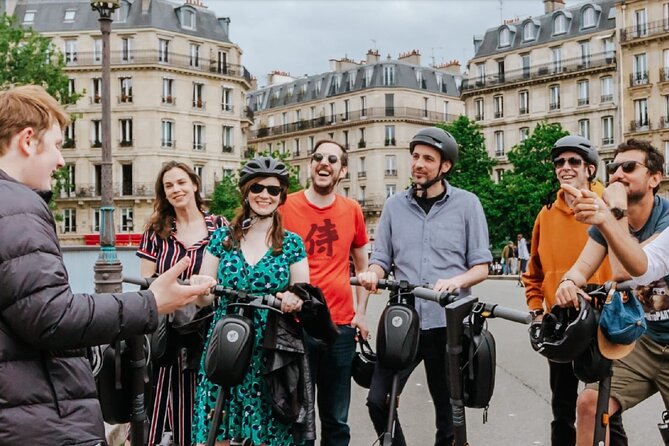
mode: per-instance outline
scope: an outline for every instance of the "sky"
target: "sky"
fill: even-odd
[[[285,71],[297,77],[330,71],[329,60],[347,57],[354,60],[363,60],[369,49],[377,49],[384,59],[389,53],[394,60],[401,53],[416,49],[420,51],[422,65],[438,64],[457,59],[465,70],[467,61],[474,56],[473,35],[484,35],[487,29],[499,26],[503,19],[525,18],[544,14],[544,0],[203,0],[206,6],[222,17],[230,17],[230,39],[243,49],[242,62],[257,79],[260,87],[266,84],[266,75],[273,70]],[[584,0],[565,0],[568,8]]]

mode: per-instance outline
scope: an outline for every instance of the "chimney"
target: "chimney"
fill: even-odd
[[[565,8],[564,7],[564,0],[543,0],[545,7],[545,13],[548,14],[552,13],[557,10]]]
[[[142,0],[141,5],[141,10],[142,14],[146,14],[149,13],[151,2],[151,0]]]
[[[380,58],[380,52],[379,54],[378,50],[375,50],[369,49],[366,55],[366,64],[372,64],[378,62]]]
[[[413,50],[405,53],[401,53],[398,58],[398,61],[401,61],[407,63],[416,65],[420,65],[420,51],[416,49]]]
[[[461,66],[459,60],[452,60],[450,61],[439,65],[435,65],[433,68],[446,73],[451,74],[455,76],[459,76],[462,75]]]
[[[204,0],[186,0],[185,4],[198,7],[206,8],[206,6],[203,1]]]
[[[221,18],[217,18],[219,24],[223,30],[226,36],[229,38],[229,32],[230,18],[228,17],[223,17]]]

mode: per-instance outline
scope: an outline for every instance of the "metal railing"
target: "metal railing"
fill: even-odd
[[[143,182],[123,183],[115,182],[112,186],[113,194],[116,199],[123,197],[151,197],[155,196],[155,183]],[[101,185],[93,183],[76,183],[70,186],[69,190],[61,190],[60,195],[56,198],[60,199],[77,198],[100,198],[101,194]]]
[[[669,33],[669,18],[631,26],[625,28],[620,31],[620,35],[621,43],[629,42],[633,40],[640,39],[666,33]]]
[[[630,123],[630,127],[629,125],[630,132],[643,132],[651,130],[652,128],[650,121],[647,116],[644,119],[640,120],[632,120]]]
[[[385,172],[385,176],[389,177],[393,177],[397,176],[397,170],[395,169],[386,169]]]
[[[550,111],[559,110],[560,108],[560,104],[559,102],[555,103],[553,102],[549,104],[549,109]]]
[[[604,146],[609,145],[613,145],[614,143],[614,138],[612,137],[605,137],[603,138],[602,139],[602,145]]]
[[[669,116],[662,116],[660,119],[659,128],[664,129],[665,129],[669,128]]]
[[[589,98],[579,98],[577,102],[578,107],[579,106],[588,105],[589,103]]]
[[[649,83],[648,71],[638,71],[640,72],[630,73],[630,85],[631,87],[635,86],[646,85]]]
[[[664,67],[659,69],[659,76],[660,82],[664,82],[669,81],[669,67]]]
[[[366,171],[362,171],[357,173],[358,177],[359,178],[366,178]]]
[[[603,102],[612,102],[614,98],[613,94],[608,94],[606,95],[601,95],[600,101]]]
[[[593,54],[588,60],[584,61],[581,57],[562,60],[559,66],[555,65],[553,62],[537,65],[530,69],[524,68],[504,72],[502,78],[497,74],[491,74],[484,77],[476,76],[463,80],[461,88],[463,92],[470,90],[474,90],[492,87],[504,84],[509,84],[536,79],[540,79],[587,70],[602,68],[611,68],[612,70],[616,68],[616,57],[614,51]]]
[[[111,51],[111,66],[153,65],[152,64],[165,66],[219,74],[232,77],[241,78],[250,83],[252,77],[250,73],[244,66],[235,64],[221,64],[215,59],[208,60],[202,57],[198,59],[197,67],[192,65],[192,57],[188,54],[181,54],[170,52],[162,52],[158,50],[135,50],[129,53],[121,51]],[[70,54],[69,60],[66,56],[66,67],[100,66],[100,61],[96,60],[96,56],[94,52],[79,52]]]
[[[176,97],[171,95],[167,95],[169,96],[161,96],[161,103],[164,104],[175,105],[176,103]]]

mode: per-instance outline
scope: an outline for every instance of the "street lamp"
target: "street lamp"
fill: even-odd
[[[120,5],[120,0],[91,0],[92,9],[99,13],[99,20],[102,37],[102,86],[101,103],[102,107],[101,134],[101,150],[102,154],[101,173],[101,198],[99,231],[101,252],[94,266],[95,278],[95,292],[100,293],[122,292],[122,266],[116,255],[115,244],[113,192],[111,133],[111,105],[110,82],[110,37],[112,20],[112,14]]]

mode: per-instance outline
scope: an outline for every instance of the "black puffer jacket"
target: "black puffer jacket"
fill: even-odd
[[[52,216],[44,199],[0,170],[0,445],[92,445],[104,443],[104,428],[94,380],[83,347],[114,342],[115,338],[150,332],[155,329],[157,322],[157,307],[151,291],[134,293],[97,295],[73,294],[69,286]]]

